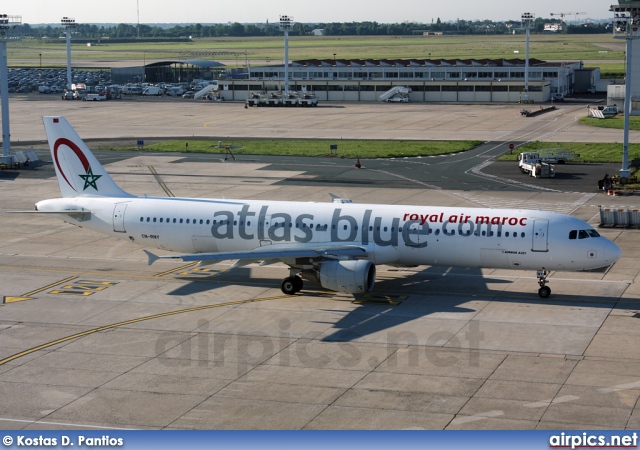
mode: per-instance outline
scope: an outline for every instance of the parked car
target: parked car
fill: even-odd
[[[564,101],[565,99],[564,95],[561,93],[556,93],[552,94],[552,100],[557,101]]]
[[[164,94],[164,89],[158,86],[148,86],[142,93],[143,96],[160,96]]]
[[[193,91],[187,91],[181,96],[184,98],[194,98],[195,92]]]

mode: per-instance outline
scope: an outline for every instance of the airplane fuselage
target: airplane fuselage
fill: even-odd
[[[112,236],[126,237],[143,246],[184,253],[206,253],[250,250],[295,244],[296,248],[315,247],[324,243],[356,245],[366,249],[372,263],[404,266],[431,265],[517,269],[576,270],[594,269],[612,264],[619,256],[619,248],[606,239],[601,237],[585,221],[565,215],[544,211],[397,205],[354,204],[210,199],[76,197],[41,201],[37,205],[38,210],[83,209],[92,212],[88,218],[72,217],[66,221]]]

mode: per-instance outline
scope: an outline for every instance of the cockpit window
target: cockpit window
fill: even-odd
[[[569,239],[583,239],[591,237],[600,237],[599,233],[593,229],[588,229],[590,230],[571,230],[569,233]]]

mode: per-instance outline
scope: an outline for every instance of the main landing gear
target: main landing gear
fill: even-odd
[[[303,281],[301,277],[297,275],[293,274],[292,275],[284,279],[281,284],[281,289],[284,294],[289,295],[293,295],[298,292],[303,288]]]
[[[548,283],[547,278],[549,272],[543,267],[542,269],[537,271],[538,283],[540,287],[538,293],[541,298],[545,298],[549,297],[551,293],[551,289],[545,285]]]

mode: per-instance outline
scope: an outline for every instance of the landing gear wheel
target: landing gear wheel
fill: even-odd
[[[545,285],[548,283],[547,278],[549,276],[549,272],[543,267],[542,269],[537,271],[538,283],[540,287],[538,293],[541,298],[545,298],[549,297],[551,293],[551,289]]]
[[[299,276],[296,276],[292,277],[294,281],[296,292],[298,292],[302,290],[304,284],[302,278],[299,277]]]
[[[539,296],[542,298],[547,298],[549,297],[551,293],[551,289],[547,286],[542,286],[538,291]]]
[[[296,276],[292,277],[288,277],[283,280],[281,284],[281,289],[284,294],[289,295],[293,295],[297,292],[302,288],[302,281],[299,277]]]

